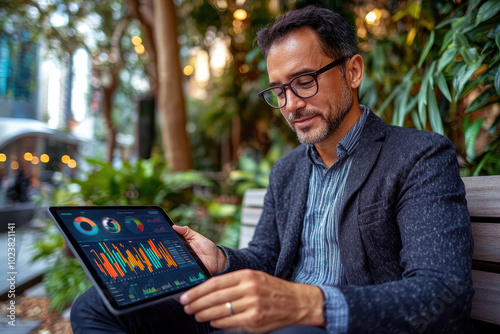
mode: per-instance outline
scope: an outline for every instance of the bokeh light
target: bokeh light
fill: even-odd
[[[246,11],[242,9],[238,9],[233,13],[233,17],[238,20],[242,21],[246,19],[247,17],[247,13]]]

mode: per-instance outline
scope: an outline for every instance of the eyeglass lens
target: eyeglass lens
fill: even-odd
[[[313,96],[317,93],[318,89],[317,82],[314,76],[306,74],[295,78],[291,81],[289,86],[294,94],[302,98],[308,98]],[[274,87],[263,94],[266,101],[270,106],[274,107],[279,108],[283,107],[286,103],[286,93],[283,87]]]

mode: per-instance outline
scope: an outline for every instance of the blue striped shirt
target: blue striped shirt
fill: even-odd
[[[328,333],[346,333],[348,325],[348,307],[345,299],[338,289],[332,286],[347,284],[341,262],[337,231],[338,225],[338,215],[344,199],[344,192],[346,181],[352,161],[351,156],[356,147],[369,111],[365,106],[361,106],[363,111],[362,115],[356,123],[339,142],[336,148],[337,160],[329,169],[324,163],[313,145],[308,146],[307,154],[312,163],[306,211],[297,266],[292,277],[292,281],[316,285],[322,289],[326,301],[325,308]]]

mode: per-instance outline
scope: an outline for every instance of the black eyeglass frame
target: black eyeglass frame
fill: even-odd
[[[286,92],[285,88],[288,87],[293,94],[300,98],[310,98],[316,95],[319,90],[319,86],[317,78],[319,75],[342,64],[349,58],[347,57],[342,57],[337,59],[325,66],[314,72],[305,73],[297,76],[292,79],[289,83],[286,83],[280,86],[276,86],[270,87],[258,93],[259,96],[263,99],[266,104],[272,108],[279,109],[283,108],[287,104]],[[293,82],[299,78],[308,75],[314,78],[316,84],[316,88],[317,88],[315,93],[309,96],[303,96],[299,95],[297,91],[291,86],[292,82]],[[278,107],[270,105],[264,97],[264,94],[269,91],[277,88],[281,89],[284,94],[284,104]]]

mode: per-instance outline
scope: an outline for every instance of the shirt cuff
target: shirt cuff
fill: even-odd
[[[212,275],[215,276],[227,273],[229,270],[230,265],[230,261],[228,253],[225,248],[225,247],[220,245],[216,245],[217,247],[223,251],[226,257],[227,261],[226,267],[222,270]]]
[[[323,308],[324,315],[326,322],[326,329],[328,334],[343,334],[347,333],[348,329],[348,306],[344,296],[337,288],[330,286],[321,285],[318,287],[322,290],[325,300]]]

